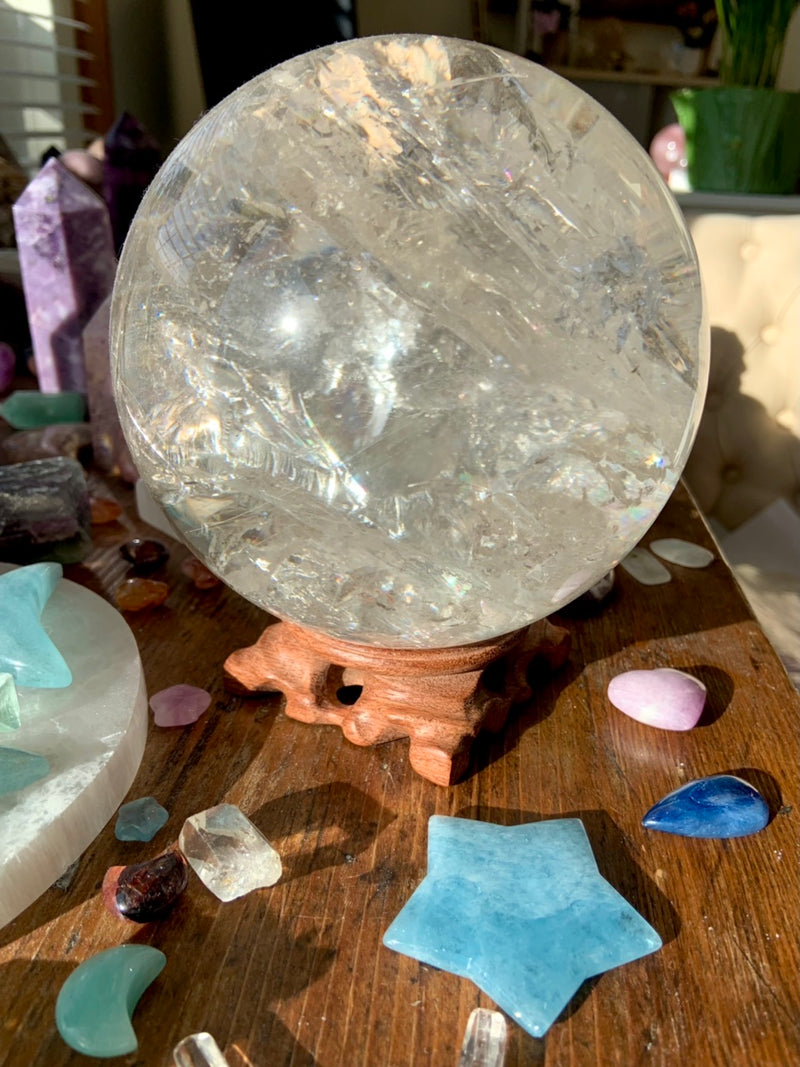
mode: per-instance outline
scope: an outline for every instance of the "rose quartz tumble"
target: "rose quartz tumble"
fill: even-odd
[[[150,699],[149,704],[154,714],[155,725],[163,727],[185,726],[194,723],[208,708],[211,702],[211,694],[202,688],[184,684],[178,684],[155,693]]]
[[[221,580],[208,569],[199,559],[190,556],[181,563],[181,572],[188,577],[196,588],[202,590],[209,589],[221,584]]]
[[[697,723],[705,706],[706,688],[702,682],[693,676],[672,668],[661,668],[649,670],[632,670],[619,675],[612,679],[608,687],[608,698],[616,708],[632,718],[647,725],[667,730],[684,731],[692,729]]]
[[[169,586],[164,582],[143,578],[131,578],[124,581],[118,588],[116,592],[116,600],[119,607],[126,611],[136,611],[162,604],[166,599],[170,591]]]

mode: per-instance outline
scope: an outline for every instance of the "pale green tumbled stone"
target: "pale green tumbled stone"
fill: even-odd
[[[19,702],[13,677],[10,673],[0,672],[0,728],[15,730],[20,726],[20,719]]]
[[[85,416],[86,404],[84,395],[74,392],[44,393],[34,390],[12,392],[0,405],[0,415],[14,428],[20,430],[32,429],[52,424],[82,422]]]
[[[127,944],[104,951],[86,960],[67,978],[58,995],[56,1006],[56,1025],[61,1036],[71,1048],[86,1055],[100,1058],[125,1055],[136,1051],[138,1044],[131,1020],[140,997],[166,964],[166,955],[151,946]]]

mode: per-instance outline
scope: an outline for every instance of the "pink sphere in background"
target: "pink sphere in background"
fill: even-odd
[[[101,191],[103,180],[103,163],[94,154],[84,150],[73,149],[64,152],[59,158],[61,163],[77,177],[82,180],[97,192]]]
[[[676,123],[665,127],[656,134],[649,147],[649,153],[661,175],[668,181],[673,171],[680,170],[685,170],[687,165],[684,131],[680,125]]]

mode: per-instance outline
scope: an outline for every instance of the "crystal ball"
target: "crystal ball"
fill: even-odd
[[[112,372],[122,425],[139,472],[192,551],[237,592],[274,615],[338,638],[384,647],[428,648],[474,643],[513,631],[560,608],[596,582],[641,539],[675,487],[699,421],[707,376],[708,342],[696,258],[683,218],[646,153],[610,115],[580,89],[531,61],[471,41],[404,35],[351,40],[293,58],[245,84],[203,117],[167,159],[141,204],[121,255],[112,308]]]

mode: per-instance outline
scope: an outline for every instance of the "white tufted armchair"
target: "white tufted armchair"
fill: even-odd
[[[775,643],[795,681],[800,679],[800,384],[800,215],[756,217],[725,214],[700,214],[688,220],[698,254],[712,330],[711,374],[703,418],[685,476],[702,510],[711,521],[740,578],[767,633]]]

